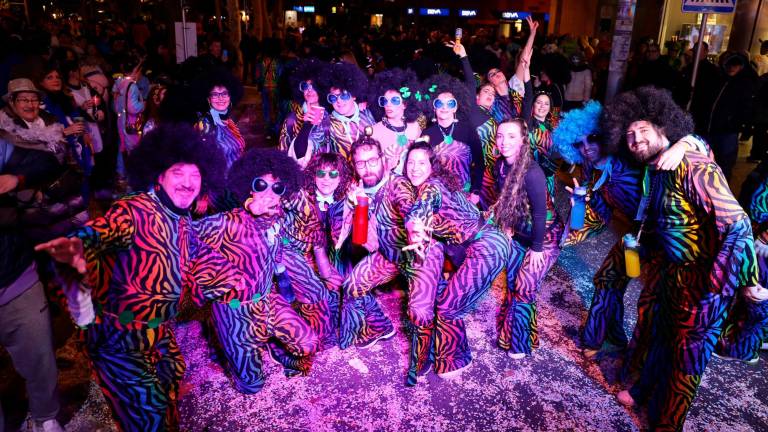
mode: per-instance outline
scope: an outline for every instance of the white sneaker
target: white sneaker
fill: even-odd
[[[508,355],[511,359],[518,360],[522,359],[526,357],[526,354],[524,353],[519,353],[511,352],[512,351],[508,352]]]
[[[731,361],[740,361],[748,365],[754,365],[758,363],[759,361],[759,356],[749,360],[743,360],[736,358],[728,356],[718,354],[714,352],[712,354],[713,356],[723,360]]]
[[[64,432],[64,429],[56,419],[50,419],[40,423],[34,420],[32,423],[33,427],[32,428],[33,432]]]
[[[366,350],[374,347],[378,342],[386,340],[392,338],[396,334],[396,330],[394,326],[390,332],[379,336],[370,340],[363,345],[358,346],[358,348]]]
[[[469,363],[462,367],[458,369],[451,371],[439,374],[437,374],[438,377],[445,380],[451,380],[459,377],[464,371],[468,370],[472,363],[472,361],[469,362]]]

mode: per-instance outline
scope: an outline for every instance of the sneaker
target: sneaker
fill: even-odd
[[[635,405],[636,404],[634,399],[631,395],[628,390],[624,390],[620,392],[619,392],[616,397],[618,402],[622,405],[626,407],[631,407]]]
[[[758,363],[759,361],[759,355],[754,358],[749,360],[742,360],[737,358],[719,354],[714,352],[713,351],[713,356],[723,360],[730,361],[739,361],[748,365],[754,365]]]
[[[522,359],[526,357],[526,354],[524,353],[508,352],[508,355],[511,359],[518,360]]]
[[[465,371],[469,369],[472,364],[472,360],[464,366],[458,369],[451,371],[437,374],[438,377],[445,380],[451,380],[459,377]]]
[[[64,432],[64,429],[59,422],[55,419],[51,419],[43,422],[33,421],[32,428],[33,432]]]
[[[396,331],[393,327],[389,332],[373,338],[357,346],[358,348],[363,349],[369,349],[376,345],[379,341],[383,341],[391,338],[395,335]]]

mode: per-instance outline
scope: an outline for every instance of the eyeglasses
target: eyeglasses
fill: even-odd
[[[393,106],[397,106],[401,105],[402,101],[401,97],[397,96],[393,96],[392,98],[388,99],[384,96],[380,96],[378,99],[378,104],[380,107],[384,107],[389,103],[393,105]]]
[[[381,157],[379,156],[380,157],[372,158],[373,159],[354,161],[354,165],[356,169],[362,169],[366,167],[370,169],[374,169],[378,167],[379,166],[381,161]]]
[[[226,99],[230,97],[230,94],[227,92],[213,92],[209,94],[209,97],[212,99]]]
[[[351,99],[351,94],[345,91],[338,95],[330,94],[327,95],[327,99],[328,103],[333,104],[337,102],[337,100],[341,99],[343,101],[347,101]]]
[[[271,186],[272,192],[277,195],[280,196],[284,194],[286,190],[285,185],[281,182],[276,182],[271,184],[259,177],[258,177],[253,180],[252,185],[252,191],[257,192],[262,192]]]
[[[313,84],[309,81],[303,81],[299,84],[299,88],[301,92],[306,92],[310,90],[314,90],[314,88]]]
[[[433,103],[434,108],[436,109],[440,109],[444,107],[444,106],[448,108],[449,109],[453,109],[457,107],[457,103],[456,99],[450,99],[446,100],[440,99],[435,99]]]
[[[40,103],[40,100],[38,99],[31,99],[23,98],[19,98],[15,100],[18,103],[27,104],[36,105]]]
[[[326,175],[332,179],[336,179],[339,175],[339,171],[337,170],[332,170],[328,171],[320,169],[316,171],[316,177],[319,178],[324,178],[327,176]]]

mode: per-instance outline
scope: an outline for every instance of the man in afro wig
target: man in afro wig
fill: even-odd
[[[221,169],[225,164],[224,156],[218,146],[205,143],[198,132],[190,125],[179,123],[167,123],[154,129],[142,137],[138,147],[130,154],[127,163],[130,184],[134,191],[150,191],[157,183],[159,176],[172,166],[179,163],[196,165],[199,170],[201,177],[201,194],[217,194],[222,191],[224,180],[224,174]]]
[[[724,329],[728,312],[737,292],[750,298],[760,291],[751,225],[748,217],[732,194],[721,169],[706,152],[686,148],[677,166],[668,172],[650,166],[644,179],[644,199],[638,211],[641,227],[639,234],[641,252],[654,262],[652,271],[659,275],[651,288],[656,295],[640,294],[647,302],[640,312],[633,338],[636,347],[644,347],[632,355],[647,356],[639,364],[639,377],[630,388],[617,394],[618,402],[628,406],[648,401],[648,417],[651,430],[681,430],[704,371],[713,354],[717,341]],[[676,141],[693,142],[693,137],[681,136],[692,129],[692,121],[672,100],[668,92],[644,87],[621,95],[605,107],[603,125],[608,137],[617,143],[623,136],[632,155],[641,163],[655,165],[676,151],[669,144]]]

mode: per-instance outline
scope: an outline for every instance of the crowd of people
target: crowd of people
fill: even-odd
[[[648,44],[645,61],[633,61],[626,91],[602,107],[600,65],[608,50],[587,39],[537,37],[538,23],[528,18],[525,37],[496,40],[481,30],[466,41],[431,31],[418,46],[417,37],[402,32],[357,40],[360,51],[347,50],[350,40],[311,29],[264,41],[259,50],[246,37],[245,82],[253,80],[261,87],[266,135],[274,134],[277,144],[246,142],[233,115],[244,92],[220,39],[210,39],[207,53],[173,67],[166,47],[134,24],[131,42],[117,24],[72,31],[50,28],[56,47],[9,32],[24,48],[5,56],[9,79],[0,118],[0,314],[2,343],[27,383],[34,428],[59,431],[56,373],[45,289],[60,289],[115,420],[123,431],[173,430],[178,427],[177,394],[186,367],[174,336],[174,321],[188,298],[205,311],[211,355],[224,363],[236,389],[251,394],[264,388],[263,352],[280,362],[287,377],[311,374],[314,354],[334,347],[364,349],[393,336],[398,329],[380,307],[375,289],[398,279],[405,291],[410,347],[404,382],[413,387],[429,373],[452,380],[472,365],[473,356],[464,321],[497,280],[505,292],[497,317],[497,346],[515,360],[531,356],[539,344],[536,294],[562,249],[588,241],[610,224],[620,237],[594,276],[594,296],[581,335],[584,356],[597,359],[604,351],[625,350],[625,389],[616,396],[623,405],[647,404],[651,429],[681,430],[708,361],[714,355],[755,363],[768,340],[768,292],[765,288],[768,253],[768,170],[759,165],[738,202],[727,185],[740,133],[752,127],[756,147],[766,139],[757,73],[742,53],[721,55],[720,67],[702,60],[700,80],[709,84],[691,95],[665,70],[678,70],[668,61],[660,67],[657,44]],[[637,324],[629,338],[624,330],[624,293],[632,277],[642,281]],[[752,158],[762,160],[766,151],[753,148]]]

